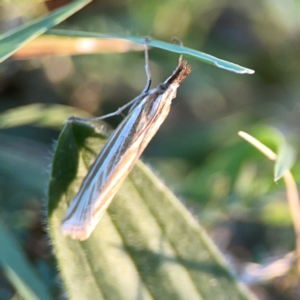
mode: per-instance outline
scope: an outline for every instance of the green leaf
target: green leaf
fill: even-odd
[[[42,282],[38,276],[35,271],[27,260],[20,249],[19,246],[12,236],[7,230],[1,222],[0,225],[0,262],[1,268],[8,279],[18,292],[22,298],[30,300],[46,299],[51,299],[46,287]]]
[[[157,48],[163,49],[168,51],[185,55],[193,57],[200,60],[204,62],[226,70],[241,74],[252,74],[255,72],[252,70],[227,61],[220,59],[208,54],[185,47],[179,45],[168,43],[154,39],[150,39],[147,45]],[[89,32],[85,32],[69,30],[50,30],[45,34],[61,36],[65,36],[99,38],[122,39],[128,40],[136,43],[143,44],[145,43],[145,38],[143,37],[125,36],[105,34]]]
[[[68,296],[71,300],[78,299],[215,299],[253,299],[244,286],[233,276],[221,255],[206,233],[187,210],[147,167],[140,162],[136,165],[114,199],[108,210],[88,240],[81,242],[62,235],[60,228],[62,219],[70,202],[78,190],[82,180],[87,173],[89,167],[104,144],[107,130],[101,121],[93,123],[95,128],[89,124],[80,124],[68,121],[61,133],[54,157],[49,188],[48,216],[49,228],[58,263]]]
[[[92,0],[77,0],[45,16],[9,31],[7,33],[0,35],[0,62],[4,61],[7,58],[15,52],[25,44],[43,33],[50,28],[58,24],[79,10],[84,6]]]
[[[296,158],[296,152],[294,148],[288,144],[283,140],[282,141],[279,146],[278,156],[277,157],[274,168],[274,181],[278,181],[284,174],[288,169],[289,171],[295,162]]]
[[[260,151],[266,156],[270,159],[275,161],[274,170],[274,181],[278,181],[282,177],[286,171],[291,169],[296,159],[296,152],[294,148],[286,142],[285,137],[281,131],[276,128],[269,126],[260,126],[255,126],[255,133],[253,136],[241,131],[239,135],[251,144]],[[270,143],[270,141],[273,145],[277,145],[278,151],[277,156],[271,149],[266,146],[265,142]],[[263,139],[264,143],[260,141]],[[255,135],[258,138],[254,138]]]

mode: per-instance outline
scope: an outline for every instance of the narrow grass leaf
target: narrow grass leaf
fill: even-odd
[[[12,236],[0,221],[0,264],[4,274],[18,292],[22,298],[26,300],[51,299],[50,295],[48,293],[46,286],[44,285],[35,271],[23,254],[17,243]]]
[[[178,45],[157,40],[151,38],[148,43],[149,46],[166,50],[168,51],[193,57],[211,65],[233,72],[241,74],[252,74],[255,72],[252,70],[227,61],[220,59],[208,54],[192,49]],[[125,36],[104,34],[92,32],[85,32],[69,30],[60,30],[50,30],[47,34],[51,35],[62,36],[85,37],[95,38],[116,39],[120,39],[127,40],[144,45],[145,39],[144,37]]]
[[[68,106],[56,104],[46,105],[48,104],[30,104],[8,110],[0,114],[0,128],[10,128],[20,126],[28,125],[32,125],[40,127],[44,127],[61,128],[62,124],[70,115],[74,115],[80,117],[86,118],[91,117],[91,115],[79,109]]]
[[[7,32],[7,33],[0,35],[0,62],[2,62],[25,44],[36,37],[40,35],[50,28],[58,24],[79,10],[92,0],[77,0],[43,17],[37,19]]]

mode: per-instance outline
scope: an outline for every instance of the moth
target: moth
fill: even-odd
[[[142,93],[136,98],[121,108],[116,112],[102,117],[96,118],[97,120],[114,115],[119,114],[122,110],[131,105],[131,107],[127,115],[109,138],[107,142],[96,159],[82,183],[79,191],[71,203],[62,221],[61,229],[63,234],[78,240],[85,240],[89,237],[134,165],[169,113],[172,100],[176,97],[177,90],[180,85],[192,71],[191,66],[180,56],[178,64],[171,76],[155,88],[150,90],[151,80],[148,55],[148,48],[145,42],[145,65],[147,77],[147,83]]]

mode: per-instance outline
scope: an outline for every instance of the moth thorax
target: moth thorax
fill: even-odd
[[[157,91],[158,93],[162,93],[167,90],[167,89],[169,85],[165,83],[162,83],[157,86]]]

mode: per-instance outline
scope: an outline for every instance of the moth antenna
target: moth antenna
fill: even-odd
[[[179,38],[175,37],[173,37],[172,39],[172,43],[173,42],[177,43],[180,47],[183,47],[183,43]],[[182,53],[179,57],[178,62],[177,68],[181,63],[183,58],[183,57]]]

